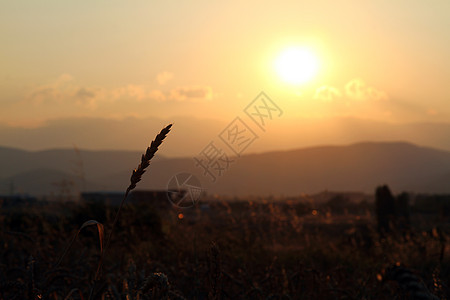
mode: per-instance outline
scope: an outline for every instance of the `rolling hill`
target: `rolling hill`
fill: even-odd
[[[450,193],[450,152],[428,148],[402,142],[365,142],[342,146],[321,146],[283,151],[278,151],[244,155],[234,161],[218,180],[214,184],[195,163],[194,158],[168,158],[156,157],[139,186],[140,189],[149,188],[157,189],[166,188],[171,177],[181,172],[191,173],[198,177],[207,193],[234,196],[257,195],[279,195],[292,196],[304,193],[315,193],[326,190],[341,191],[358,191],[372,193],[377,185],[388,184],[396,192],[405,191],[425,193]],[[16,191],[31,194],[41,194],[57,193],[57,183],[66,180],[71,180],[75,190],[95,190],[122,191],[127,186],[131,171],[139,163],[140,153],[129,151],[95,151],[53,150],[32,152],[9,148],[0,148],[0,193],[8,193],[12,183]]]

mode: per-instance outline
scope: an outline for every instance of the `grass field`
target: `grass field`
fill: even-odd
[[[203,199],[198,206],[180,211],[175,209],[157,210],[150,205],[126,204],[114,232],[109,249],[105,256],[101,279],[96,284],[92,299],[101,299],[413,299],[402,281],[389,276],[388,271],[391,266],[401,265],[427,287],[430,292],[442,299],[449,298],[450,292],[448,279],[450,275],[449,250],[446,244],[449,221],[439,214],[412,213],[412,230],[402,233],[396,232],[382,237],[377,233],[373,206],[367,202],[343,207],[327,204],[316,205],[299,199],[269,200],[260,199],[227,201],[219,199]],[[97,226],[89,226],[83,229],[59,265],[55,266],[72,238],[85,221],[93,219],[105,225],[105,234],[110,230],[117,208],[98,203],[54,203],[2,208],[0,219],[2,226],[0,241],[0,299],[88,299],[100,256],[100,246]]]

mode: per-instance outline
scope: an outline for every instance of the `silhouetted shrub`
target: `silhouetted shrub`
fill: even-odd
[[[395,207],[395,200],[388,186],[384,184],[383,186],[377,187],[375,195],[375,209],[377,218],[378,230],[381,233],[386,233],[391,231],[391,225],[393,222],[396,214]]]
[[[376,191],[375,207],[378,225],[378,230],[381,234],[390,232],[394,229],[397,231],[404,232],[410,229],[409,194],[405,192],[402,193],[395,198],[392,194],[388,186],[384,185],[377,188]]]

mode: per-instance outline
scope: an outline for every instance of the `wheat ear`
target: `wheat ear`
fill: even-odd
[[[165,138],[170,131],[172,124],[169,125],[161,130],[161,131],[151,143],[141,158],[141,162],[135,170],[134,169],[130,178],[130,184],[127,189],[126,192],[117,212],[107,239],[103,254],[105,253],[109,246],[113,230],[119,218],[121,210],[126,199],[130,191],[134,189],[137,183],[141,180],[142,176],[145,172],[150,163],[150,161],[154,156],[159,147],[162,143]],[[97,278],[101,267],[101,264],[97,272]],[[105,256],[103,255],[102,258]]]
[[[147,149],[145,154],[142,154],[141,161],[137,169],[133,170],[130,180],[131,183],[127,189],[127,193],[128,192],[135,188],[137,183],[140,181],[142,176],[145,172],[150,163],[150,161],[154,156],[156,152],[168,133],[169,133],[172,126],[172,123],[166,127],[156,136],[155,140],[151,142],[151,145]]]
[[[132,174],[130,178],[130,184],[126,190],[124,197],[121,202],[118,210],[115,217],[101,256],[95,277],[94,282],[89,299],[91,299],[92,295],[95,285],[95,281],[99,279],[100,272],[103,264],[103,260],[106,252],[109,246],[113,231],[114,228],[119,218],[122,208],[127,197],[130,191],[131,191],[135,188],[137,183],[141,180],[142,176],[145,172],[150,163],[151,158],[152,159],[165,138],[170,131],[172,124],[170,124],[162,129],[155,139],[151,143],[144,154],[142,154],[141,161],[137,168],[133,170]]]

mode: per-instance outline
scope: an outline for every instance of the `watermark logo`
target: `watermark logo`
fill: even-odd
[[[284,113],[264,92],[261,92],[244,110],[248,117],[253,120],[254,124],[255,122],[261,130],[265,131],[266,126],[268,121],[273,120],[274,116],[279,117]]]
[[[246,115],[238,116],[221,131],[216,139],[212,140],[194,159],[195,165],[203,170],[203,175],[208,178],[214,183],[229,169],[231,164],[235,162],[242,155],[247,148],[259,138],[256,132],[257,130],[265,132],[268,123],[277,117],[281,116],[283,112],[276,104],[273,100],[268,97],[264,92],[261,92],[254,100],[247,105],[243,111]],[[231,153],[227,153],[226,150],[231,150]],[[220,145],[226,145],[222,148]]]
[[[198,156],[194,158],[197,167],[201,167],[204,171],[203,175],[211,178],[212,182],[216,181],[218,176],[222,176],[223,173],[228,169],[230,165],[234,160],[230,159],[226,153],[221,149],[216,146],[212,140],[201,152],[200,152]]]
[[[193,174],[187,173],[178,173],[169,180],[167,187],[167,196],[172,205],[179,208],[188,208],[194,206],[198,201],[203,191],[200,181]]]
[[[219,138],[239,157],[258,137],[251,129],[249,126],[247,126],[241,118],[238,117],[230,123],[219,135]]]

